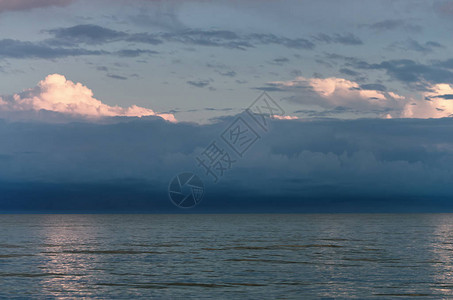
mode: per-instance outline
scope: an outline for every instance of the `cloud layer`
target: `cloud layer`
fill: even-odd
[[[172,122],[176,121],[172,114],[159,114],[150,109],[133,105],[127,108],[123,108],[118,106],[110,106],[93,97],[93,91],[80,83],[75,83],[58,74],[53,74],[47,76],[44,80],[40,81],[36,87],[15,95],[0,98],[0,111],[39,111],[44,110],[74,116],[93,118],[120,116],[136,117],[149,116],[158,116],[164,119]]]
[[[409,211],[453,207],[450,200],[453,195],[453,141],[451,134],[453,127],[451,119],[379,119],[306,121],[274,120],[270,130],[241,158],[231,153],[236,161],[216,185],[194,159],[235,119],[229,118],[219,123],[208,125],[165,122],[161,119],[142,118],[121,120],[107,124],[81,122],[69,124],[17,123],[0,122],[0,135],[5,142],[0,144],[0,209],[32,209],[37,210],[74,209],[155,211],[171,211],[173,207],[166,195],[169,180],[182,171],[193,171],[203,178],[207,193],[199,209],[221,212],[234,211]],[[229,152],[229,147],[218,142],[219,146]]]

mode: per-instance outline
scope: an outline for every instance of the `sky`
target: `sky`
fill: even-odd
[[[305,211],[451,211],[453,152],[452,129],[453,101],[453,1],[335,1],[247,0],[243,1],[71,0],[0,0],[0,134],[5,142],[0,145],[0,211],[130,211],[175,212],[167,194],[168,182],[181,171],[194,172],[202,178],[206,188],[204,200],[194,211],[199,212],[262,211],[266,212]],[[231,165],[220,180],[214,180],[197,159],[214,140],[227,150],[224,133],[240,120],[256,135],[256,141],[245,153],[231,152]],[[267,120],[273,125],[265,130],[245,111],[264,91],[280,109]]]

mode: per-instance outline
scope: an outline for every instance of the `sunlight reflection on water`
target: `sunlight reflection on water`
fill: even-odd
[[[95,297],[99,298],[162,297],[227,298],[245,296],[254,298],[347,297],[375,297],[416,296],[453,297],[453,214],[421,214],[407,215],[361,214],[303,215],[0,215],[0,297]]]

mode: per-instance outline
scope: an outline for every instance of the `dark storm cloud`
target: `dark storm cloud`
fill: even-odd
[[[206,189],[206,196],[199,209],[210,211],[260,211],[262,205],[274,211],[310,211],[314,204],[322,211],[369,211],[370,207],[391,211],[402,208],[411,210],[420,206],[435,208],[442,200],[453,196],[453,141],[450,134],[453,130],[451,119],[354,120],[272,121],[271,128],[226,174],[217,185],[197,165],[195,157],[232,122],[234,118],[219,119],[219,123],[208,125],[182,123],[172,124],[156,118],[116,118],[104,120],[101,124],[81,122],[65,124],[17,123],[0,122],[0,135],[10,142],[0,144],[0,174],[0,210],[34,210],[153,211],[172,208],[166,194],[169,180],[181,171],[193,171],[202,176]],[[331,113],[349,111],[348,107],[336,107]],[[337,205],[330,199],[341,199],[342,205]],[[225,152],[230,150],[227,145],[223,145]]]

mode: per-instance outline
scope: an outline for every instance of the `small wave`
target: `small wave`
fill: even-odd
[[[77,254],[129,254],[133,255],[140,254],[162,254],[162,252],[154,251],[146,251],[126,250],[64,250],[60,252],[62,253]]]
[[[0,277],[24,277],[29,278],[38,277],[57,276],[65,276],[65,274],[59,273],[0,273]]]
[[[304,245],[280,245],[258,246],[236,246],[219,248],[215,248],[209,247],[201,248],[202,250],[211,251],[215,251],[236,250],[275,250],[293,248],[341,248],[345,247],[341,245],[329,244],[308,244]]]
[[[260,262],[269,263],[288,264],[314,264],[310,262],[299,261],[295,261],[279,260],[260,259],[249,259],[243,258],[245,259],[226,259],[223,261],[227,261],[242,262],[240,261],[247,262]]]
[[[392,297],[390,296],[399,297],[421,297],[436,296],[432,294],[416,293],[376,293],[373,295],[380,296],[385,296]]]
[[[6,254],[4,255],[0,255],[0,259],[5,258],[14,258],[25,257],[36,256],[32,254]]]

